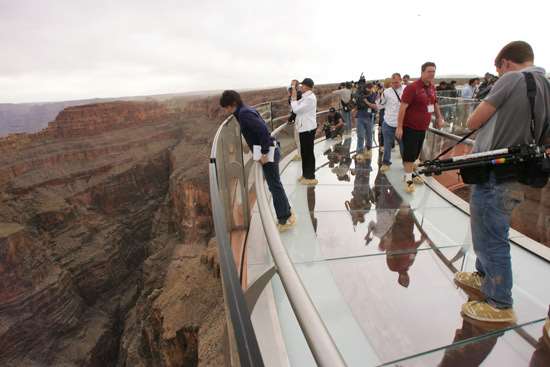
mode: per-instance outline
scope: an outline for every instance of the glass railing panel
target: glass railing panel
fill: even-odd
[[[438,97],[440,98],[443,97],[449,97],[454,98],[461,97],[462,93],[462,90],[459,88],[451,90],[439,90],[436,92]]]
[[[296,142],[298,138],[295,128],[294,124],[288,124],[278,130],[276,137],[277,140],[280,144],[281,156],[284,157],[296,149],[297,145]]]
[[[272,117],[271,104],[271,102],[267,102],[254,106],[254,107],[258,112],[267,124],[269,125]]]
[[[243,199],[247,196],[244,191],[244,184],[245,180],[243,166],[243,162],[241,138],[239,126],[235,119],[232,116],[229,121],[223,126],[218,141],[220,145],[217,151],[217,162],[218,176],[220,184],[220,192],[223,199],[229,231],[237,228],[241,228],[248,223],[248,203]]]
[[[502,330],[496,330],[489,324],[471,322],[463,318],[461,324],[457,324],[455,332],[448,332],[447,339],[452,345],[402,360],[398,360],[385,364],[384,366],[418,367],[424,366],[459,367],[466,366],[531,366],[535,367],[550,366],[550,342],[544,340],[542,333],[543,321],[538,321],[525,326]]]
[[[433,159],[446,149],[456,144],[457,140],[452,140],[444,136],[433,133],[427,133],[420,159],[423,161]],[[460,190],[465,186],[457,171],[447,171],[434,177],[451,191]],[[472,147],[470,144],[462,143],[455,146],[447,153],[441,157],[442,159],[467,154],[471,152]]]
[[[470,131],[467,127],[467,119],[480,102],[475,100],[465,100],[458,98],[439,97],[439,104],[441,112],[445,120],[446,125],[443,130],[460,136],[464,135]]]
[[[224,164],[220,159],[218,153],[223,150],[223,141],[221,131],[214,143],[215,160],[210,162],[210,191],[212,207],[212,211],[217,238],[220,267],[220,273],[223,287],[224,299],[224,306],[226,317],[226,329],[224,351],[225,359],[224,366],[263,366],[262,358],[259,349],[254,330],[252,326],[242,290],[241,285],[232,250],[230,232],[227,225],[229,219],[226,215],[225,204],[221,194],[225,187]]]

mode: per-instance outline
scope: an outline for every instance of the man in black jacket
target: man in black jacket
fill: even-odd
[[[273,202],[278,220],[278,227],[280,231],[284,231],[294,226],[296,222],[296,218],[290,207],[285,191],[280,179],[279,167],[280,151],[274,138],[270,135],[265,122],[257,111],[243,103],[238,92],[231,90],[227,90],[222,93],[220,104],[227,113],[232,113],[237,120],[241,128],[241,132],[247,143],[251,151],[253,151],[253,146],[257,145],[261,146],[261,157],[259,162],[262,166],[264,176],[268,184],[269,189],[273,197]],[[275,146],[274,162],[270,162],[268,158],[269,148]]]

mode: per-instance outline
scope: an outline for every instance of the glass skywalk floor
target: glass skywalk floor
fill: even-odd
[[[315,145],[318,185],[310,188],[296,183],[301,173],[301,162],[290,162],[282,172],[282,180],[298,220],[296,228],[281,234],[281,238],[308,292],[348,366],[373,366],[380,365],[403,366],[528,366],[531,361],[543,360],[543,365],[550,366],[550,353],[541,340],[543,324],[550,302],[550,265],[517,245],[512,245],[514,284],[513,294],[518,321],[517,325],[505,327],[471,322],[460,315],[461,306],[469,297],[453,283],[453,272],[474,270],[475,256],[471,248],[469,217],[431,189],[429,185],[418,185],[415,194],[404,193],[402,164],[396,149],[391,170],[385,174],[379,173],[378,150],[374,148],[372,159],[358,164],[352,158],[356,143],[354,138],[349,137],[338,143],[332,140],[322,141]],[[316,366],[278,277],[275,275],[264,291],[253,312],[252,317],[266,365]],[[256,208],[248,238],[248,284],[252,284],[272,263]]]

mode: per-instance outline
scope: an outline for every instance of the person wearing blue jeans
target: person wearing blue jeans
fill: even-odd
[[[258,112],[254,109],[244,104],[239,93],[232,90],[227,90],[222,93],[220,100],[220,105],[226,112],[234,115],[240,126],[241,133],[252,152],[254,146],[261,146],[261,157],[258,162],[262,165],[263,174],[273,198],[273,203],[278,221],[278,227],[279,231],[284,231],[293,227],[296,223],[296,216],[292,211],[286,194],[280,179],[279,167],[280,153],[278,144],[268,131],[266,123]],[[273,146],[275,146],[274,161],[269,161],[268,153]]]
[[[394,145],[396,127],[389,126],[386,121],[383,121],[382,128],[382,135],[385,142],[383,155],[382,164],[386,166],[390,166],[392,162],[391,161],[391,152]]]
[[[282,183],[280,179],[279,165],[280,157],[280,149],[277,145],[274,156],[274,162],[268,162],[262,165],[263,173],[273,198],[273,204],[278,218],[279,224],[284,225],[286,221],[291,215],[291,209]]]
[[[504,165],[498,169],[480,168],[480,176],[471,179],[478,182],[472,188],[470,204],[470,216],[473,246],[477,257],[476,272],[456,272],[454,281],[465,290],[473,289],[484,301],[470,301],[462,306],[462,313],[469,318],[487,322],[514,322],[516,318],[513,308],[512,289],[513,284],[510,248],[508,237],[512,210],[524,199],[524,191],[516,180],[522,173],[517,171],[513,166]],[[494,61],[499,77],[488,94],[470,116],[467,123],[469,130],[478,130],[472,153],[480,153],[525,144],[530,144],[534,141],[544,144],[550,143],[550,133],[545,123],[550,111],[550,84],[546,78],[546,70],[533,64],[534,54],[530,45],[523,41],[514,41],[503,47]]]
[[[357,107],[356,121],[357,133],[357,138],[356,159],[368,159],[371,157],[371,153],[373,138],[373,128],[375,112],[377,108],[376,101],[377,94],[373,92],[373,83],[368,83],[361,87],[357,93],[356,97]],[[366,144],[367,152],[364,152],[365,144],[366,139]]]
[[[490,172],[489,182],[473,185],[470,203],[471,227],[472,239],[476,256],[476,270],[483,279],[481,286],[481,291],[487,298],[487,302],[495,308],[504,309],[511,308],[513,304],[511,289],[513,282],[509,238],[510,221],[512,211],[521,201],[522,194],[518,183],[497,183],[494,172]]]
[[[359,111],[356,116],[357,130],[357,141],[356,154],[363,154],[365,147],[365,139],[366,141],[366,148],[369,152],[372,148],[372,143],[373,123],[372,114],[367,112]]]
[[[393,73],[391,79],[391,87],[384,90],[380,99],[380,103],[384,108],[384,119],[381,127],[384,144],[384,150],[382,164],[380,168],[380,172],[385,172],[390,169],[391,161],[391,152],[395,142],[395,135],[398,122],[398,115],[400,107],[401,99],[404,89],[402,86],[402,80],[399,73]]]
[[[345,123],[345,128],[347,132],[351,131],[352,126],[351,115],[351,111],[343,109],[341,114]]]

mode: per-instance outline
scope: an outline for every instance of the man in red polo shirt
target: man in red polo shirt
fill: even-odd
[[[415,190],[414,183],[422,183],[422,179],[413,173],[414,167],[414,163],[419,156],[422,149],[426,131],[428,129],[432,115],[435,111],[437,128],[443,127],[444,121],[440,111],[433,83],[435,77],[436,67],[435,63],[431,62],[425,62],[421,68],[421,78],[407,86],[404,91],[401,100],[400,108],[398,116],[398,126],[396,130],[396,138],[401,141],[402,147],[402,155],[405,173],[405,191],[411,193]]]

